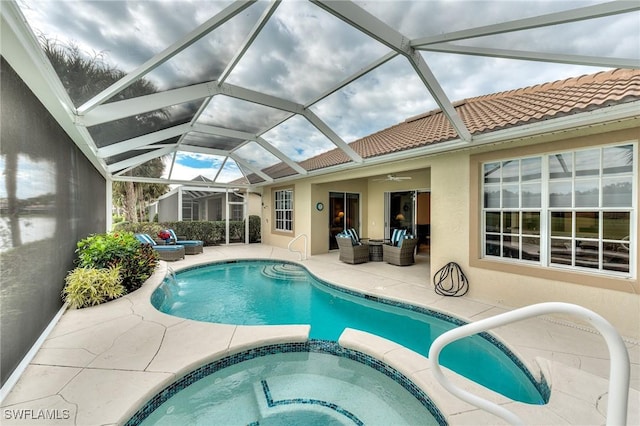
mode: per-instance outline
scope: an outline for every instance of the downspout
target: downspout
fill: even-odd
[[[106,198],[105,202],[106,206],[106,211],[105,232],[111,231],[113,224],[113,211],[112,213],[113,205],[112,193],[113,191],[112,184],[113,182],[110,176],[105,177],[105,196]]]

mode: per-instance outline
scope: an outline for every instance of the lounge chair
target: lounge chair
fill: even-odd
[[[352,238],[348,236],[345,237],[337,235],[336,239],[339,249],[339,260],[345,262],[345,263],[356,264],[368,262],[369,258],[369,248],[368,244],[354,244]]]
[[[168,229],[169,234],[170,233],[171,237],[175,242],[175,244],[184,246],[185,250],[185,254],[191,255],[196,254],[203,253],[203,241],[199,240],[188,240],[183,236],[177,236],[173,229]]]
[[[406,266],[415,263],[414,254],[418,239],[416,238],[404,238],[399,240],[398,246],[395,246],[388,244],[383,245],[383,261],[398,266]]]
[[[185,247],[181,245],[162,245],[156,244],[155,240],[147,234],[135,234],[135,237],[143,244],[147,244],[151,245],[154,250],[158,253],[160,260],[169,261],[174,261],[184,259],[185,255]]]

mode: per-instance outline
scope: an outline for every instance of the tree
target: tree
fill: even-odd
[[[113,201],[116,206],[122,207],[125,213],[125,220],[132,222],[137,222],[143,219],[145,214],[145,207],[152,201],[156,200],[168,190],[168,185],[160,184],[140,183],[136,183],[128,181],[117,181],[113,183]],[[164,170],[164,164],[161,158],[156,158],[139,166],[128,172],[130,176],[160,177]]]
[[[44,37],[39,37],[44,51],[74,104],[78,106],[127,75],[124,72],[106,63],[101,53],[90,55],[84,53],[74,44],[63,45]],[[93,126],[88,129],[97,146],[102,147],[161,129],[170,117],[166,110],[158,110]],[[127,221],[136,222],[144,216],[144,209],[146,204],[156,199],[168,190],[168,185],[127,182],[113,182],[113,204],[124,208]],[[141,78],[114,96],[109,102],[151,94],[158,91],[153,83]],[[164,164],[161,158],[156,158],[127,172],[128,176],[160,177],[164,170]]]

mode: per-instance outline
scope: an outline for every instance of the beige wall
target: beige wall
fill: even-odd
[[[398,182],[386,181],[376,181],[377,178],[383,178],[387,175],[374,176],[368,179],[369,192],[370,196],[368,201],[369,217],[368,229],[369,233],[367,235],[371,238],[383,239],[384,235],[384,192],[419,190],[429,190],[431,186],[430,170],[428,168],[428,159],[422,159],[401,163],[408,167],[415,167],[419,165],[423,168],[419,170],[410,170],[398,172],[397,175],[413,177],[412,179]]]
[[[599,313],[612,323],[622,334],[636,338],[640,337],[640,298],[637,279],[617,279],[577,272],[559,271],[555,269],[481,259],[479,243],[479,167],[472,176],[473,165],[491,158],[506,157],[567,149],[576,149],[584,146],[638,140],[640,133],[637,128],[602,135],[584,136],[543,144],[529,144],[525,147],[489,152],[485,147],[486,154],[463,152],[441,156],[431,167],[432,189],[431,261],[432,275],[448,262],[453,261],[459,264],[469,279],[470,285],[469,297],[512,307],[518,307],[540,302],[555,301],[578,304]],[[636,234],[633,239],[637,241],[638,227],[636,223]],[[639,257],[636,252],[636,266]]]
[[[601,127],[501,144],[497,146],[482,146],[451,153],[434,155],[299,180],[289,186],[294,187],[295,213],[295,235],[305,233],[311,237],[308,248],[310,254],[326,253],[328,246],[328,192],[333,191],[359,192],[362,196],[362,234],[370,238],[382,238],[384,228],[384,192],[419,189],[431,191],[431,275],[447,263],[453,261],[460,265],[470,281],[469,297],[510,307],[518,307],[545,301],[560,301],[578,304],[598,313],[614,324],[623,335],[640,338],[640,293],[637,279],[613,279],[591,274],[558,271],[551,268],[533,267],[479,259],[479,180],[477,164],[488,158],[515,156],[624,141],[637,141],[640,137],[640,127],[603,133],[607,128]],[[263,242],[285,248],[294,235],[284,236],[271,233],[271,188],[265,188],[264,196],[263,225]],[[377,182],[375,178],[384,177],[388,172],[412,176],[412,180],[400,182]],[[314,207],[318,201],[325,203],[325,210],[319,213]],[[640,225],[636,224],[636,234],[633,239],[637,241]]]

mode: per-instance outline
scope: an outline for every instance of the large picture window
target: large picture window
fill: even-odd
[[[275,231],[293,232],[293,190],[289,189],[285,189],[283,190],[278,190],[274,191],[274,213],[275,217],[274,221]]]
[[[547,154],[533,157],[510,159],[482,164],[483,180],[483,208],[482,214],[483,258],[493,257],[558,267],[628,275],[633,273],[630,261],[635,242],[630,240],[636,215],[635,194],[637,182],[634,166],[637,155],[634,144],[627,144]]]

